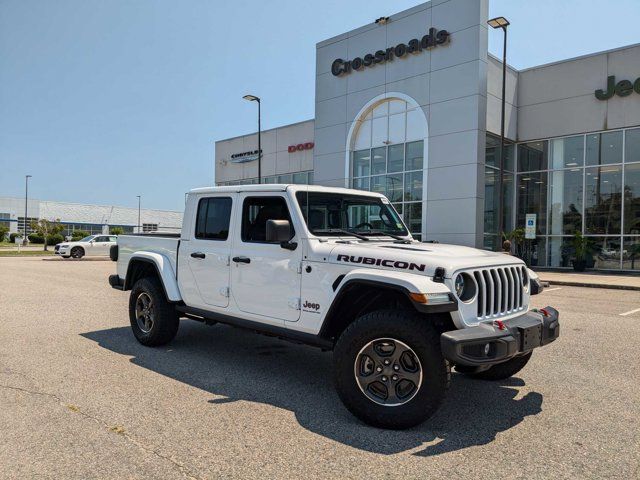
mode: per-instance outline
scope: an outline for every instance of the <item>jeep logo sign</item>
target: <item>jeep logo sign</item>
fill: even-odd
[[[607,83],[606,90],[600,89],[594,91],[595,97],[599,100],[607,100],[613,97],[614,94],[622,97],[626,97],[635,91],[638,94],[640,94],[640,76],[633,83],[628,80],[622,80],[616,83],[614,75],[607,77]]]

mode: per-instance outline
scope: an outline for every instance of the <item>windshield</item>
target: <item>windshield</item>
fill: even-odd
[[[296,196],[309,230],[314,234],[324,236],[328,235],[343,236],[349,232],[367,236],[381,236],[386,235],[407,236],[408,232],[396,211],[386,199],[378,197],[355,195],[347,195],[336,193],[298,191]]]
[[[96,236],[87,236],[79,240],[79,242],[89,242]]]

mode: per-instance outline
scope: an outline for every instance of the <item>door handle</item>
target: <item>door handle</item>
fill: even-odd
[[[203,259],[207,256],[204,253],[200,252],[194,252],[189,255],[193,258],[196,258]]]
[[[242,256],[236,256],[238,257],[233,257],[232,260],[237,263],[244,263],[248,264],[251,262],[250,258]]]

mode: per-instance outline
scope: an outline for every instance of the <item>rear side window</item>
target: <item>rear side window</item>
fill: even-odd
[[[216,197],[212,198],[204,198],[199,201],[196,222],[195,237],[199,239],[225,241],[228,238],[232,201],[230,197]]]
[[[266,243],[266,224],[268,220],[288,220],[291,224],[291,220],[285,199],[282,197],[249,197],[244,200],[242,219],[242,241],[249,242]]]

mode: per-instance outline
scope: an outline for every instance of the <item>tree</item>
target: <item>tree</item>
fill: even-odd
[[[6,236],[9,231],[9,227],[2,225],[0,225],[0,242],[4,241]]]
[[[41,219],[36,222],[35,221],[31,223],[31,227],[36,233],[44,238],[44,250],[47,251],[47,241],[49,237],[53,235],[58,234],[65,228],[60,224],[59,219],[51,220]]]
[[[115,227],[110,227],[109,230],[110,234],[115,235],[120,235],[124,234],[124,230],[122,227],[114,226]]]

